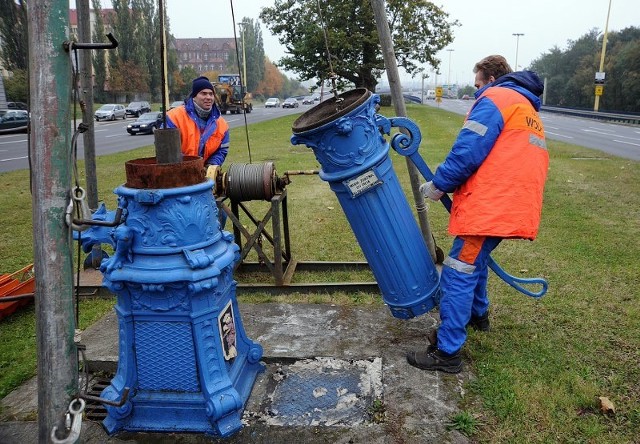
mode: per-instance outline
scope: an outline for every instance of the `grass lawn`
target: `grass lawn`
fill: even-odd
[[[551,159],[540,232],[537,241],[504,241],[493,256],[507,272],[525,277],[544,277],[550,283],[547,295],[539,300],[522,296],[494,275],[489,279],[492,333],[471,333],[462,353],[474,375],[459,402],[460,412],[452,418],[452,425],[470,435],[474,442],[499,443],[638,443],[640,431],[640,164],[584,148],[548,140]],[[364,260],[333,192],[316,176],[295,176],[288,187],[290,224],[293,254],[300,260]],[[249,148],[253,163],[274,161],[279,175],[286,171],[318,169],[318,165],[310,148],[290,145],[291,125],[296,116],[289,116],[249,126],[249,147],[244,127],[232,130],[232,149],[226,163],[249,163]],[[27,170],[0,174],[0,273],[12,272],[33,261],[30,192]],[[0,398],[35,373],[34,309],[27,309],[0,322]],[[422,154],[432,169],[445,157],[461,125],[463,117],[431,107],[408,105],[408,115],[423,131]],[[124,161],[153,155],[153,146],[97,158],[99,194],[111,210],[115,208],[114,188],[124,182]],[[329,302],[343,304],[382,304],[380,296],[371,294],[339,295],[241,297],[241,301],[280,301]],[[448,214],[440,204],[430,204],[429,218],[438,244],[446,253],[452,240],[446,233]],[[114,301],[84,301],[79,310],[83,329],[109,309]],[[404,158],[391,152],[397,173],[406,188],[409,182]],[[615,405],[615,413],[602,413],[598,397],[606,397]],[[336,275],[337,280],[347,280],[350,276]],[[391,109],[383,108],[382,113],[392,115]]]

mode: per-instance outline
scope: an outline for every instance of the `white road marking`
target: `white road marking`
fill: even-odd
[[[548,131],[545,130],[545,133],[550,134],[561,137],[565,137],[566,138],[572,139],[574,138],[573,136],[569,136],[561,134]]]

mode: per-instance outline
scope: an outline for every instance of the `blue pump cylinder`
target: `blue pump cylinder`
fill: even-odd
[[[323,102],[302,115],[294,123],[291,141],[294,145],[303,144],[312,149],[321,167],[320,178],[327,182],[335,193],[359,244],[377,281],[384,301],[389,307],[394,317],[408,319],[427,312],[436,306],[439,301],[439,276],[392,165],[389,155],[389,145],[380,131],[381,123],[390,125],[389,121],[376,114],[376,107],[380,100],[378,96],[365,89],[355,89]]]

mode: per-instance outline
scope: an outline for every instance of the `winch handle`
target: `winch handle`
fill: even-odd
[[[542,278],[522,278],[511,275],[504,271],[495,261],[492,257],[489,257],[489,267],[506,283],[525,295],[536,298],[540,298],[546,294],[548,288],[548,284],[546,280]],[[433,180],[434,175],[424,160],[418,152],[418,144],[411,144],[410,140],[413,136],[400,133],[393,136],[390,144],[392,148],[402,156],[408,157],[427,181]],[[390,118],[391,126],[405,128],[411,133],[412,129],[419,132],[419,130],[415,124],[408,119],[400,117],[401,118]],[[449,213],[451,212],[452,201],[448,194],[444,193],[440,200]],[[541,290],[535,293],[520,285],[521,282],[522,284],[535,285],[539,284],[542,286]]]
[[[546,294],[548,288],[548,284],[546,280],[542,278],[522,278],[511,275],[504,271],[495,261],[492,257],[489,257],[489,267],[506,283],[518,291],[528,296],[535,298],[540,298]],[[540,284],[542,288],[537,292],[533,292],[518,284],[536,285]]]

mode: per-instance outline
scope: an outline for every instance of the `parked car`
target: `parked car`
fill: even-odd
[[[288,98],[284,100],[282,104],[282,108],[295,108],[299,107],[299,103],[297,99],[293,98]]]
[[[162,112],[148,112],[143,114],[134,122],[128,125],[126,130],[130,135],[143,134],[152,134],[155,130],[161,126],[162,122]]]
[[[126,108],[126,116],[133,116],[138,117],[147,112],[150,112],[151,110],[150,104],[146,101],[134,101],[129,104]]]
[[[466,94],[462,96],[462,100],[471,100],[471,97],[468,95]]]
[[[7,102],[7,108],[10,109],[28,110],[28,106],[26,103],[22,102]]]
[[[118,118],[126,119],[126,111],[124,105],[114,104],[105,104],[100,107],[95,113],[95,117],[96,121],[105,120],[115,120]]]
[[[265,103],[265,108],[276,107],[280,107],[280,100],[277,98],[269,98]]]
[[[8,110],[0,110],[0,132],[8,132],[27,131],[29,124],[29,113],[25,110],[10,109]]]
[[[170,104],[169,109],[169,110],[175,108],[176,108],[183,105],[184,103],[185,102],[181,100],[179,101],[175,101]]]

